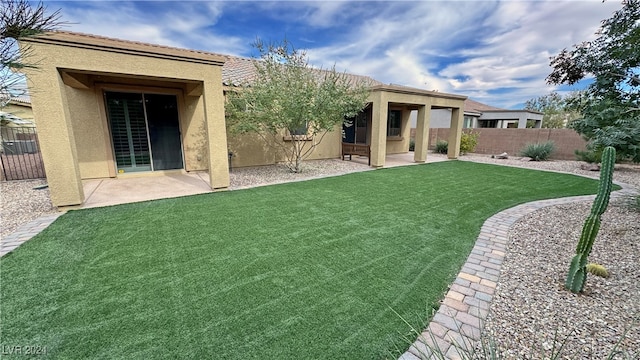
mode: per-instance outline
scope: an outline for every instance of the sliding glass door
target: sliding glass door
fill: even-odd
[[[118,173],[145,171],[177,169],[183,168],[177,104],[177,97],[172,95],[114,92],[105,92],[105,98],[108,118],[110,126],[114,153]]]

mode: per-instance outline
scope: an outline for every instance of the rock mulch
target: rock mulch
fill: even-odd
[[[49,195],[49,188],[37,189],[34,188],[46,185],[46,180],[42,179],[36,180],[4,181],[0,183],[0,192],[1,196],[0,207],[0,217],[1,221],[0,232],[0,237],[3,238],[14,232],[22,225],[38,218],[43,215],[56,213],[56,209],[52,205]]]

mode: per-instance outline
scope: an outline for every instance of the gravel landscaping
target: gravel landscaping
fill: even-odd
[[[46,180],[41,179],[35,180],[5,181],[0,183],[1,191],[0,212],[1,220],[0,237],[4,237],[12,233],[21,225],[29,222],[43,215],[56,212],[56,210],[52,205],[50,200],[48,188],[38,189],[33,189],[40,186],[46,185]]]
[[[564,290],[563,285],[565,275],[591,204],[585,203],[547,207],[524,217],[510,231],[508,249],[486,325],[485,336],[496,342],[503,358],[513,359],[549,357],[555,339],[566,342],[561,359],[605,359],[627,330],[625,338],[620,345],[632,359],[640,358],[640,220],[640,212],[631,210],[621,199],[611,203],[602,220],[602,225],[589,260],[603,265],[612,273],[608,279],[589,276],[584,294],[576,295]],[[230,190],[283,182],[303,180],[371,169],[367,165],[356,162],[336,160],[307,161],[302,174],[292,174],[283,166],[269,166],[232,169]],[[44,214],[56,212],[51,205],[48,189],[34,190],[34,187],[45,184],[44,180],[3,182],[1,208],[2,222],[1,237],[10,234],[19,226]],[[474,161],[573,173],[597,178],[600,173],[582,170],[578,161],[525,162],[518,159],[492,159],[489,155],[461,155],[461,161]],[[640,189],[640,165],[617,165],[613,180]],[[522,186],[536,186],[523,179]],[[444,157],[438,154],[428,154],[434,157]]]
[[[640,211],[632,211],[623,199],[612,202],[602,218],[602,224],[588,261],[604,265],[610,271],[610,277],[606,279],[589,275],[583,294],[575,295],[564,289],[564,280],[579,238],[583,223],[590,211],[591,202],[543,208],[521,219],[509,232],[509,242],[498,285],[485,326],[484,341],[495,341],[502,359],[551,358],[553,349],[565,344],[560,359],[606,359],[619,342],[617,350],[622,350],[621,359],[640,359],[640,241]],[[473,161],[575,173],[597,178],[600,173],[580,170],[580,163],[573,161],[522,162],[518,159],[492,159],[488,156],[470,155],[460,157],[465,161]],[[640,190],[640,165],[615,165],[614,179]],[[523,183],[524,187],[536,185]]]

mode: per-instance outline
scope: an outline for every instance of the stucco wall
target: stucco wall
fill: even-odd
[[[233,152],[232,163],[232,167],[243,167],[269,165],[287,160],[280,150],[282,146],[288,146],[292,142],[282,140],[285,136],[277,136],[274,140],[274,137],[270,136],[263,137],[257,134],[253,134],[233,135],[229,134],[229,150]],[[338,125],[334,130],[326,133],[323,138],[322,132],[315,137],[316,141],[322,140],[318,143],[313,151],[306,160],[339,158],[341,150],[342,135]],[[307,148],[311,147],[314,140],[305,141]],[[273,145],[276,140],[280,144]]]
[[[180,125],[182,136],[185,165],[185,170],[190,171],[203,171],[208,169],[208,160],[207,133],[205,125],[205,117],[202,97],[197,96],[183,96],[184,106],[181,108]]]
[[[110,154],[111,150],[110,140],[106,125],[106,119],[102,118],[96,92],[93,89],[89,90],[82,90],[69,87],[65,87],[71,121],[75,135],[76,147],[78,150],[78,162],[80,170],[80,175],[82,179],[110,177],[109,162],[112,157]]]
[[[401,135],[398,137],[391,137],[387,136],[386,145],[386,154],[392,154],[405,153],[409,151],[410,133],[410,120],[411,110],[406,107],[402,107],[390,106],[390,109],[395,110],[401,110],[402,114]]]
[[[84,196],[80,179],[115,176],[113,153],[102,96],[103,90],[144,92],[153,87],[177,94],[186,170],[210,170],[211,185],[215,188],[228,186],[227,150],[223,103],[221,68],[218,58],[204,54],[175,49],[156,47],[136,43],[128,44],[115,40],[63,34],[30,41],[34,58],[39,59],[39,69],[27,72],[30,79],[30,90],[34,116],[39,119],[39,138],[53,203],[58,207],[83,203]]]
[[[574,130],[568,129],[497,129],[484,128],[480,129],[465,129],[464,132],[472,131],[479,134],[478,142],[475,153],[484,154],[499,154],[506,151],[510,156],[517,156],[522,148],[530,143],[536,143],[550,141],[554,142],[556,149],[551,155],[551,159],[566,160],[575,160],[574,150],[586,150],[586,141],[578,134]],[[437,140],[447,140],[449,133],[449,129],[440,128],[430,130],[429,148],[433,149]]]

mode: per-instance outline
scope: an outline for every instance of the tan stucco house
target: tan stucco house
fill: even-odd
[[[236,57],[68,32],[55,32],[27,40],[39,62],[39,69],[28,73],[33,113],[36,118],[42,154],[53,204],[60,207],[82,204],[85,198],[82,179],[125,177],[143,173],[149,175],[179,172],[207,171],[212,189],[223,189],[229,186],[228,151],[233,151],[234,166],[251,166],[272,164],[279,161],[276,155],[255,136],[227,137],[224,114],[224,92],[230,90],[239,79],[251,75],[247,70],[251,60]],[[344,139],[339,128],[327,134],[311,158],[339,158],[343,142],[366,144],[370,147],[372,167],[383,167],[386,154],[408,152],[412,111],[417,118],[415,161],[425,162],[431,109],[448,109],[451,131],[450,144],[459,144],[466,97],[376,82],[371,88],[368,105]],[[457,158],[458,145],[450,147],[449,158]]]

